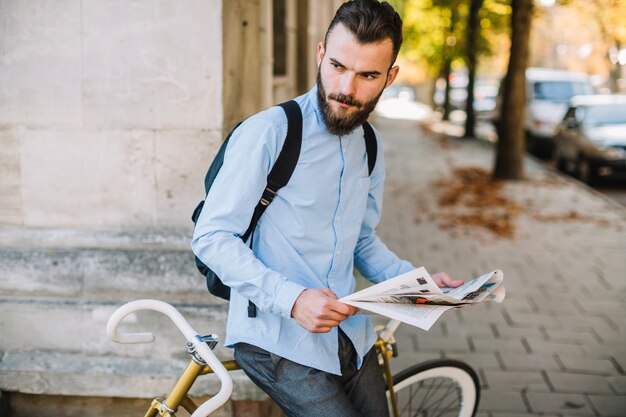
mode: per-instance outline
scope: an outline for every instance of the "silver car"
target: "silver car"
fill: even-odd
[[[626,95],[590,95],[573,97],[569,107],[554,139],[555,146],[553,159],[558,169],[575,176],[587,183],[591,183],[601,177],[610,176],[626,173]]]

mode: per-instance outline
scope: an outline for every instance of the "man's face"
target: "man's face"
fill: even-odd
[[[324,120],[330,132],[340,136],[348,134],[366,121],[369,115],[374,109],[385,87],[392,83],[398,72],[398,67],[390,68],[392,61],[392,43],[390,39],[385,39],[377,43],[360,44],[353,35],[341,24],[337,24],[329,34],[325,47],[321,42],[318,46],[317,59],[319,68],[317,81],[318,87],[318,99]]]

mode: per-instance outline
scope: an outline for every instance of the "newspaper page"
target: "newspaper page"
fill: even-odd
[[[342,298],[339,301],[367,311],[389,317],[423,329],[428,331],[443,313],[453,308],[457,308],[484,301],[491,301],[502,302],[505,296],[505,290],[502,284],[503,274],[501,270],[496,270],[471,280],[456,288],[439,288],[423,266],[414,270],[372,286]]]

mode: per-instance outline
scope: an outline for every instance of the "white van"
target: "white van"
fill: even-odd
[[[526,69],[526,105],[524,111],[524,126],[527,142],[527,149],[536,155],[547,158],[551,157],[554,146],[553,138],[557,131],[557,127],[562,120],[566,112],[571,98],[576,95],[594,94],[594,90],[588,74],[555,69],[539,68],[532,67]],[[496,119],[499,114],[499,109],[496,109]]]

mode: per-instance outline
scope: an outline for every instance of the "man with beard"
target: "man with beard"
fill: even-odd
[[[353,0],[343,4],[338,10],[317,50],[318,73],[317,86],[296,100],[303,115],[302,145],[297,165],[287,185],[280,190],[257,224],[251,249],[239,238],[248,227],[254,209],[266,186],[266,178],[285,141],[288,123],[282,109],[274,107],[248,118],[234,133],[229,142],[222,167],[214,182],[196,226],[192,247],[196,255],[231,288],[231,295],[225,344],[235,348],[235,359],[251,379],[275,400],[288,416],[384,416],[388,414],[384,383],[373,346],[376,336],[368,316],[356,314],[356,309],[336,300],[354,291],[353,267],[374,284],[414,269],[412,263],[400,259],[384,245],[375,232],[381,213],[384,176],[384,162],[380,139],[377,134],[378,153],[373,172],[369,173],[362,125],[375,107],[383,91],[398,75],[398,67],[394,63],[402,41],[400,17],[389,4],[375,0]],[[461,285],[445,274],[434,275],[441,287]],[[257,317],[247,316],[248,299],[257,306]]]

